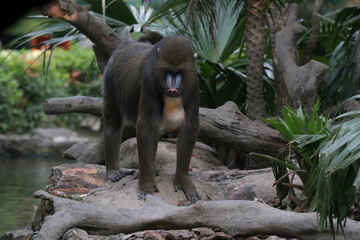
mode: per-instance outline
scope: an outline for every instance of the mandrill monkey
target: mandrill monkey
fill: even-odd
[[[199,109],[199,89],[194,54],[192,50],[190,40],[183,37],[166,37],[153,46],[137,42],[131,39],[125,40],[112,56],[109,61],[104,72],[103,94],[104,100],[104,146],[107,177],[113,181],[117,181],[129,173],[119,168],[118,157],[122,130],[125,123],[131,123],[136,124],[136,132],[139,162],[139,182],[138,197],[143,200],[146,195],[159,191],[155,182],[155,171],[154,160],[160,135],[164,131],[178,131],[177,150],[177,162],[174,183],[175,191],[182,189],[188,200],[194,203],[200,198],[188,174],[192,152],[198,135],[199,125],[198,115]]]

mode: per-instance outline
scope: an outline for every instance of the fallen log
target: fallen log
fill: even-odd
[[[241,113],[236,104],[233,102],[228,101],[224,105],[214,109],[204,108],[200,108],[199,114],[200,124],[200,129],[199,138],[213,143],[223,145],[239,151],[247,153],[251,152],[255,152],[267,154],[274,156],[278,154],[279,149],[285,147],[285,141],[277,131],[260,122],[251,120]]]
[[[195,227],[209,226],[218,228],[229,234],[233,235],[248,236],[260,234],[272,234],[280,236],[291,237],[308,240],[317,239],[331,239],[331,232],[326,228],[321,234],[316,230],[317,222],[317,218],[316,213],[299,213],[284,211],[256,202],[241,200],[207,201],[200,201],[192,205],[185,207],[178,207],[166,203],[159,197],[148,195],[143,207],[128,209],[124,208],[107,210],[73,200],[57,197],[41,190],[34,193],[34,197],[50,201],[53,206],[55,211],[54,215],[47,216],[39,232],[35,237],[36,240],[59,239],[69,229],[76,227],[86,230],[90,234],[110,235],[120,233],[129,233],[146,229],[183,229]],[[351,240],[358,240],[360,229],[360,223],[352,220],[348,220],[344,228],[346,239]],[[339,234],[336,239],[345,239],[343,235]]]
[[[278,154],[278,150],[284,147],[286,143],[277,131],[268,127],[264,124],[248,119],[245,115],[241,113],[235,103],[231,102],[227,102],[222,106],[215,109],[201,108],[199,113],[200,127],[199,139],[232,148],[238,151],[247,152],[254,152],[268,154],[274,156]],[[76,97],[60,98],[47,99],[44,105],[44,112],[48,114],[81,113],[89,113],[100,117],[102,110],[102,98],[93,98],[81,96]]]
[[[103,102],[101,98],[76,96],[71,97],[61,98],[54,98],[46,99],[43,108],[45,114],[53,115],[51,114],[74,113],[86,113],[91,114],[95,116],[102,116],[102,108]]]

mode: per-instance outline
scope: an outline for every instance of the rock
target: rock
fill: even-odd
[[[77,228],[71,229],[65,233],[62,239],[65,240],[144,240],[142,239],[151,240],[179,240],[190,239],[213,240],[220,240],[224,239],[230,240],[234,239],[232,236],[218,230],[212,230],[214,229],[203,227],[205,228],[197,228],[186,230],[187,229],[179,230],[150,230],[128,234],[120,234],[108,236],[89,235],[86,231]]]
[[[89,115],[85,117],[83,117],[85,118],[81,121],[80,126],[84,128],[88,128],[95,132],[97,132],[101,130],[102,122],[101,118],[94,116]]]
[[[37,128],[32,131],[28,134],[22,135],[16,135],[12,136],[0,135],[0,153],[7,153],[11,155],[27,155],[31,154],[50,155],[61,155],[68,148],[76,143],[80,141],[85,141],[86,139],[81,138],[73,131],[67,129],[59,128]]]
[[[77,199],[82,197],[92,190],[104,186],[107,180],[104,166],[88,164],[80,163],[76,163],[72,164],[65,164],[58,166],[52,168],[50,177],[49,178],[49,182],[45,190],[54,195],[64,197]]]
[[[72,146],[64,152],[63,156],[66,158],[89,164],[105,164],[103,150],[102,141],[96,143],[80,142]],[[192,171],[201,170],[227,170],[228,168],[224,166],[222,162],[219,160],[215,150],[207,145],[197,142],[194,149],[191,162],[190,168]],[[176,162],[176,140],[159,140],[157,151],[155,158],[155,162],[158,172],[173,174],[175,170]],[[137,145],[136,138],[131,138],[121,143],[119,156],[120,162],[120,167],[134,169],[138,169],[138,164]]]
[[[125,206],[129,208],[135,208],[143,205],[144,201],[138,200],[137,195],[138,182],[136,173],[127,176],[117,182],[107,181],[104,166],[79,163],[73,164],[65,164],[52,168],[52,173],[46,190],[52,194],[65,197],[78,199],[80,197],[83,201],[101,208],[120,208]],[[276,196],[275,188],[272,186],[274,179],[271,169],[265,169],[263,170],[256,170],[242,171],[238,170],[222,171],[192,171],[190,174],[197,189],[203,200],[222,200],[226,199],[231,200],[243,199],[250,200],[260,200],[271,203]],[[186,205],[186,198],[182,191],[174,192],[173,181],[173,174],[161,173],[155,179],[160,192],[154,194],[163,198],[167,203],[178,206]]]
[[[222,164],[222,163],[218,158],[214,149],[204,144],[197,142],[193,152],[191,161],[190,166],[190,171],[197,171],[199,170],[203,171],[212,170],[228,170],[228,168]],[[176,167],[176,142],[173,138],[172,140],[163,140],[159,141],[157,151],[155,158],[155,165],[159,173],[174,174]],[[131,138],[122,143],[120,149],[120,167],[127,168],[138,169],[138,162],[137,147],[136,138]]]
[[[260,237],[254,236],[246,238],[245,240],[296,240],[298,239],[292,238],[283,238],[276,236],[263,236],[263,235]]]
[[[101,145],[98,143],[80,142],[75,144],[65,151],[63,155],[65,158],[89,164],[99,164],[104,165],[105,161],[103,155],[103,149]]]
[[[30,239],[30,237],[33,233],[33,232],[30,227],[27,227],[22,229],[9,232],[4,233],[1,237],[0,235],[0,240],[17,240]]]
[[[137,192],[138,186],[137,175],[129,175],[116,182],[107,181],[104,186],[96,189],[90,192],[83,198],[83,202],[105,209],[124,208],[122,207],[131,208],[136,208],[144,205],[144,201],[139,199],[138,200]],[[152,195],[162,197],[165,202],[173,205],[178,206],[180,201],[185,201],[186,197],[182,191],[175,192],[174,189],[173,180],[174,176],[167,174],[161,174],[155,178],[155,180],[159,189],[159,193],[155,193]],[[193,177],[193,181],[199,193],[203,200],[219,200],[224,199],[225,195],[222,189],[210,183],[204,182]]]
[[[227,171],[203,171],[193,172],[191,175],[195,178],[201,179],[206,182],[209,182],[224,189],[225,199],[230,200],[253,200],[260,199],[265,202],[268,203],[272,202],[276,196],[276,189],[272,186],[275,181],[271,168],[266,169],[252,170],[241,170],[235,169]]]

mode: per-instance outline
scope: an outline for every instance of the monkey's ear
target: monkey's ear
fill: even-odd
[[[198,55],[197,53],[194,53],[193,57],[196,59]]]
[[[157,53],[158,55],[161,51],[159,46],[157,49]]]

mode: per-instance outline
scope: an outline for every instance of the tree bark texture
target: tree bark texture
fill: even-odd
[[[316,44],[320,31],[320,15],[322,11],[323,3],[324,5],[325,0],[316,0],[313,11],[312,22],[312,26],[311,35],[306,46],[306,47],[303,59],[303,64],[304,64],[310,61],[312,55],[315,48]]]
[[[45,114],[49,114],[49,115],[53,114],[70,113],[86,113],[101,117],[102,115],[102,107],[103,103],[102,99],[91,97],[73,96],[75,97],[59,98],[52,98],[45,100],[43,108]]]
[[[303,31],[303,27],[297,22],[298,10],[298,4],[291,4],[279,11],[279,10],[273,7],[271,14],[268,15],[268,23],[271,34],[271,38],[273,58],[273,64],[275,76],[278,108],[288,105],[294,108],[297,108],[301,106],[306,110],[310,110],[317,99],[318,94],[317,94],[320,84],[323,80],[328,70],[328,66],[319,62],[312,60],[300,67],[298,63],[297,42],[299,33]]]
[[[215,109],[201,108],[199,112],[200,127],[199,138],[203,140],[229,147],[242,152],[254,152],[268,154],[274,156],[278,155],[278,150],[284,147],[286,143],[277,131],[270,128],[259,122],[251,120],[241,113],[235,103],[231,102],[227,102],[222,106]],[[89,113],[97,115],[102,112],[102,98],[81,97],[77,97],[59,98],[46,100],[45,108],[47,114],[75,113]]]
[[[263,90],[263,63],[265,44],[265,0],[245,0],[246,16],[246,35],[247,57],[246,56],[247,64],[247,77],[246,81],[247,87],[247,116],[253,120],[265,116],[265,104]]]
[[[146,229],[183,229],[202,226],[209,226],[219,228],[228,234],[246,236],[265,234],[292,237],[309,240],[316,239],[331,239],[331,235],[328,229],[325,229],[321,235],[316,229],[317,223],[317,217],[315,213],[299,213],[284,211],[274,208],[258,202],[239,200],[205,201],[200,201],[192,205],[185,207],[179,207],[167,204],[159,197],[148,195],[143,207],[128,209],[124,208],[116,209],[110,211],[87,204],[72,200],[56,197],[42,190],[34,193],[34,197],[44,199],[50,201],[54,207],[55,213],[46,217],[42,227],[34,239],[38,240],[59,239],[68,230],[75,227],[82,228],[91,234],[106,235],[121,233],[129,233]],[[348,220],[344,228],[347,240],[358,240],[360,229],[360,223],[352,220]],[[344,239],[343,235],[338,235],[336,239]]]

